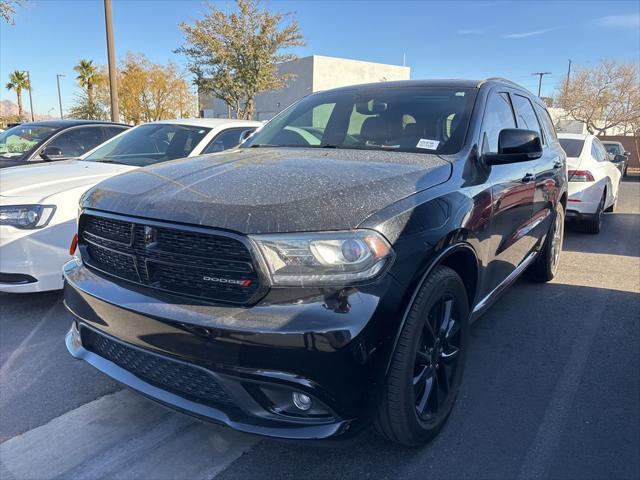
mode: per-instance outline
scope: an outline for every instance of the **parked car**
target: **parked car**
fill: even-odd
[[[213,119],[184,119],[149,123],[132,128],[89,152],[79,159],[0,170],[0,183],[2,190],[0,197],[0,292],[29,292],[62,289],[61,268],[70,259],[69,242],[76,230],[76,219],[79,199],[85,191],[103,179],[150,164],[226,149],[237,145],[241,136],[261,126],[259,122]]]
[[[69,351],[120,382],[168,406],[250,433],[295,439],[331,438],[354,434],[372,421],[385,437],[405,445],[418,445],[433,439],[448,418],[460,386],[469,337],[469,325],[522,273],[544,283],[556,275],[562,243],[567,191],[565,157],[543,102],[512,82],[496,79],[485,81],[411,81],[352,86],[310,95],[279,114],[235,151],[140,169],[103,181],[82,197],[77,236],[71,246],[76,258],[65,265],[65,304],[75,319],[66,340]]]
[[[630,152],[625,151],[625,148],[621,142],[609,141],[603,141],[601,142],[606,150],[612,157],[611,161],[614,163],[621,172],[624,178],[627,174],[628,163],[630,158]]]
[[[618,196],[621,174],[617,167],[611,162],[605,148],[596,136],[587,134],[581,134],[559,133],[559,140],[567,156],[568,180],[568,189],[567,220],[577,223],[585,232],[596,234],[601,231],[603,212],[613,212]]]
[[[20,124],[0,133],[0,168],[80,157],[98,145],[129,128],[129,126],[110,122],[77,120],[52,120]]]

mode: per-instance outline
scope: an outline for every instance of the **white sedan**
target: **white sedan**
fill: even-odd
[[[567,164],[569,184],[567,209],[566,216],[567,220],[578,221],[587,233],[599,233],[601,229],[603,212],[609,212],[613,210],[617,201],[621,176],[619,169],[610,161],[607,152],[598,138],[593,135],[580,134],[558,133],[559,140],[567,156]]]
[[[69,247],[76,229],[76,219],[79,200],[83,193],[104,179],[133,169],[159,162],[221,151],[233,147],[262,125],[262,122],[221,119],[183,119],[148,123],[132,128],[97,147],[79,159],[0,169],[0,292],[32,292],[61,289],[62,285],[61,266],[70,259]]]

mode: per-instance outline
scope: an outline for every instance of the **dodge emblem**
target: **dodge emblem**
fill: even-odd
[[[144,229],[144,240],[145,246],[148,246],[152,244],[156,241],[156,229],[150,226],[145,226]]]

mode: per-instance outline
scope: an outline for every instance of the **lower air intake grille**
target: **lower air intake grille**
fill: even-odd
[[[140,350],[126,345],[99,334],[88,328],[82,328],[81,335],[84,348],[110,361],[138,377],[145,382],[190,400],[214,406],[219,405],[234,405],[233,401],[212,375],[208,374],[205,370]]]

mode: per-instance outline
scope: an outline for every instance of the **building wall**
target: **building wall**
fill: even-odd
[[[295,77],[288,81],[286,88],[261,94],[255,97],[255,120],[267,120],[294,102],[314,92],[356,84],[398,80],[409,80],[411,68],[407,67],[367,62],[332,57],[318,56],[310,56],[280,64],[277,71],[281,74],[291,74]],[[228,117],[228,106],[222,101],[207,95],[199,95],[200,107],[205,117],[224,118]]]
[[[314,92],[356,84],[381,82],[382,81],[410,80],[410,67],[367,62],[332,57],[318,56],[313,56],[314,64],[313,87]]]

